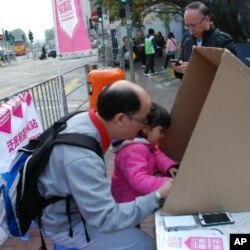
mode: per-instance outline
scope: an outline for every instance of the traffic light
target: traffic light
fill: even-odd
[[[103,21],[102,11],[102,7],[97,7],[97,9],[98,21],[101,22]]]
[[[119,10],[119,14],[120,18],[125,18],[126,16],[126,11],[124,7],[121,7]]]
[[[8,31],[6,29],[5,31],[5,40],[8,41],[10,40]]]
[[[33,34],[30,30],[28,34],[30,42],[33,43],[34,37],[33,39]]]
[[[9,41],[12,46],[15,42],[15,38],[13,34],[11,33],[7,34],[9,35]]]
[[[129,0],[119,0],[120,4],[124,4],[124,5],[129,3],[131,1]]]

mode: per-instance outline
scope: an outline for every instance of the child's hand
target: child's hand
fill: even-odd
[[[168,169],[168,172],[171,177],[174,178],[176,177],[178,170],[176,167],[172,167]]]

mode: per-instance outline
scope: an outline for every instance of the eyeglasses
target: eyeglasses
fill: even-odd
[[[138,122],[144,125],[147,125],[148,121],[148,119],[147,118],[143,119],[136,118],[135,116],[129,114],[125,114],[131,119],[133,119]]]
[[[206,16],[204,16],[200,22],[195,24],[185,24],[185,28],[188,29],[194,29],[198,27],[196,26],[198,26],[205,20]]]

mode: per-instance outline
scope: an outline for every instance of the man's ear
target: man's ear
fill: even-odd
[[[117,113],[114,117],[114,119],[115,123],[119,125],[119,126],[123,126],[125,117],[126,115],[123,113]]]

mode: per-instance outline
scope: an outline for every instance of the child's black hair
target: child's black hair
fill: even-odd
[[[162,126],[163,128],[167,128],[170,126],[171,122],[171,117],[168,111],[162,106],[155,103],[152,103],[150,111],[147,118],[148,118],[148,125],[151,129],[157,126]]]

